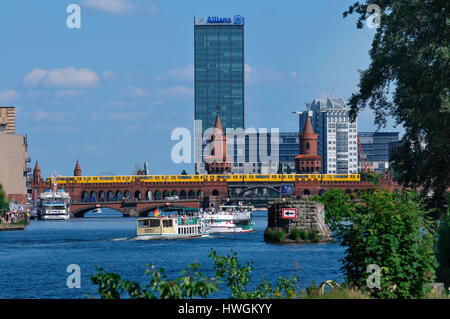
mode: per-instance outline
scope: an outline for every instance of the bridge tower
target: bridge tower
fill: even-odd
[[[319,173],[321,168],[321,163],[322,159],[317,153],[317,146],[318,134],[314,133],[311,122],[310,118],[308,115],[303,132],[304,133],[299,134],[300,155],[295,157],[295,162],[296,172],[300,174],[305,173]]]
[[[75,170],[74,168],[74,176],[82,176],[82,173],[79,162],[77,159]]]
[[[39,183],[41,180],[41,171],[37,160],[35,166],[33,173],[33,182],[35,183]]]
[[[208,174],[226,174],[231,172],[231,163],[227,155],[227,139],[225,134],[224,134],[219,115],[219,110],[217,113],[214,129],[214,134],[212,134],[210,141],[210,145],[212,146],[211,155],[206,157],[205,158],[205,168]]]

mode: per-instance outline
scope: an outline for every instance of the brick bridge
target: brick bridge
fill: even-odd
[[[387,178],[382,178],[377,186],[367,181],[353,182],[329,182],[319,181],[282,183],[278,182],[256,182],[228,183],[224,181],[217,181],[158,183],[145,183],[140,181],[125,183],[79,183],[69,182],[65,185],[59,185],[71,196],[71,210],[75,217],[82,217],[88,211],[98,208],[110,208],[120,212],[125,216],[144,216],[157,207],[188,208],[199,208],[205,197],[217,203],[220,201],[225,202],[227,198],[232,203],[237,201],[252,202],[252,194],[266,194],[261,203],[273,197],[279,197],[281,184],[293,184],[293,197],[321,195],[329,189],[340,189],[347,193],[359,192],[363,190],[373,190],[377,188],[387,189],[391,191],[403,189],[402,187]],[[33,197],[51,188],[51,185],[39,177],[33,180]],[[166,198],[177,195],[179,199],[175,201]]]
[[[99,208],[108,208],[120,212],[125,217],[142,217],[146,216],[157,208],[162,209],[169,209],[200,208],[201,201],[196,199],[188,200],[166,201],[159,201],[155,200],[151,201],[145,200],[135,200],[131,199],[131,200],[104,202],[71,202],[71,212],[74,217],[84,217],[84,214],[92,210]]]

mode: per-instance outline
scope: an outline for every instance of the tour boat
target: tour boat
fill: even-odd
[[[137,234],[137,238],[142,239],[166,239],[189,238],[205,238],[209,236],[209,232],[206,225],[204,218],[196,213],[185,211],[180,212],[176,215],[162,216],[159,215],[159,211],[157,211],[156,216],[137,219],[136,224]]]
[[[68,193],[63,191],[59,191],[51,190],[53,191],[44,192],[39,195],[37,206],[37,218],[41,220],[67,220],[71,217],[70,208],[70,197]]]
[[[249,232],[253,231],[254,224],[251,219],[251,212],[248,208],[250,207],[238,206],[221,206],[219,212],[208,211],[203,214],[211,234],[212,233],[238,233]]]

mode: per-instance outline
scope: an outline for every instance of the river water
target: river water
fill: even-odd
[[[108,272],[116,272],[124,278],[144,284],[148,282],[145,270],[148,263],[164,268],[170,279],[180,275],[180,271],[195,261],[199,263],[201,271],[213,277],[213,261],[208,256],[212,248],[221,254],[228,254],[233,250],[237,252],[238,259],[241,263],[252,262],[253,268],[251,287],[263,277],[274,283],[279,276],[289,277],[295,274],[299,279],[299,286],[304,287],[308,286],[312,280],[317,283],[332,279],[339,282],[343,281],[343,274],[339,260],[344,254],[344,248],[337,243],[290,245],[280,245],[266,244],[263,239],[263,234],[267,224],[267,212],[254,212],[255,231],[250,233],[234,234],[216,234],[204,239],[149,241],[135,239],[135,218],[124,218],[112,211],[106,209],[101,213],[88,212],[85,218],[73,219],[66,221],[34,221],[23,231],[10,231],[0,232],[0,298],[81,298],[98,297],[97,287],[91,283],[90,276],[96,273],[97,267],[102,267]],[[70,263],[79,265],[81,272],[81,288],[68,288],[66,282],[70,273],[65,271]],[[210,296],[216,298],[227,298],[231,295],[227,288]]]

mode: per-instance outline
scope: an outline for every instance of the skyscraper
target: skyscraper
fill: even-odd
[[[214,127],[217,111],[219,111],[220,117],[224,132],[229,128],[236,129],[240,128],[244,129],[244,18],[236,14],[233,18],[223,17],[194,18],[194,71],[195,101],[194,117],[196,121],[195,128],[195,138],[196,152],[203,151],[206,140],[201,135],[208,129]],[[204,165],[197,166],[203,163],[203,156],[196,155],[196,170],[201,172]]]
[[[296,112],[299,116],[299,131],[302,132],[308,115],[311,117],[313,130],[318,134],[318,153],[322,158],[322,173],[327,174],[345,174],[358,172],[357,120],[351,123],[348,114],[349,111],[344,100],[340,98],[329,98],[325,99],[315,99],[312,103],[307,105],[307,111]]]

